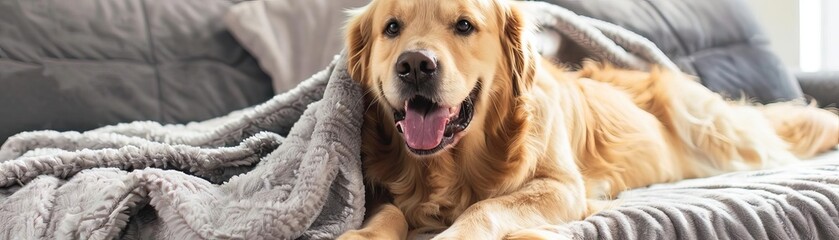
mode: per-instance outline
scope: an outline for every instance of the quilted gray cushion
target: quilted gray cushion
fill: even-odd
[[[825,71],[821,72],[802,72],[795,74],[798,80],[803,92],[813,98],[822,107],[828,107],[839,108],[839,71]]]
[[[265,101],[273,95],[270,80],[259,68],[254,58],[241,47],[226,30],[221,19],[232,3],[227,1],[183,0],[85,0],[71,1],[49,0],[0,0],[0,117],[0,144],[11,134],[23,131],[43,129],[66,130],[85,130],[100,126],[137,120],[151,120],[169,123],[207,119]]]
[[[802,93],[794,77],[768,47],[768,40],[745,3],[741,0],[544,0],[567,8],[579,14],[600,19],[617,24],[645,36],[661,48],[683,71],[700,77],[705,86],[728,97],[739,98],[743,92],[746,97],[764,103],[802,98]]]

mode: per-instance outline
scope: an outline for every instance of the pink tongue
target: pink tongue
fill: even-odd
[[[403,130],[404,138],[409,147],[419,150],[430,150],[435,148],[441,143],[449,116],[449,112],[447,108],[440,107],[436,107],[432,109],[426,114],[416,109],[406,108],[405,120],[399,122]]]

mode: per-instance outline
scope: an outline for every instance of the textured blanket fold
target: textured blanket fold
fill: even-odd
[[[364,197],[360,161],[360,131],[363,107],[362,89],[348,77],[344,57],[337,57],[331,65],[290,91],[257,106],[231,113],[224,117],[183,125],[163,125],[152,122],[136,122],[104,127],[83,133],[44,131],[21,133],[11,138],[0,147],[0,239],[330,239],[347,230],[360,227],[364,213]],[[787,169],[735,174],[629,191],[620,196],[621,205],[581,221],[545,228],[577,239],[793,239],[804,238],[837,239],[839,215],[835,206],[839,201],[839,157]],[[611,24],[578,16],[562,8],[545,3],[525,2],[522,8],[546,31],[556,31],[576,42],[601,59],[623,67],[644,69],[655,63],[675,70],[674,65],[646,39]],[[233,16],[227,24],[239,38],[258,30],[260,26],[242,27]],[[260,44],[269,44],[283,39],[259,39]],[[248,7],[265,6],[252,1],[240,3]]]
[[[333,65],[303,83],[293,91],[276,97],[261,105],[206,122],[183,125],[162,125],[150,122],[141,122],[105,127],[84,133],[47,131],[23,133],[10,138],[0,149],[0,204],[0,227],[3,239],[110,239],[116,237],[134,239],[148,238],[165,239],[282,239],[302,238],[328,239],[345,230],[360,225],[363,214],[363,190],[360,171],[359,150],[361,91],[347,76],[342,60],[336,59]],[[154,209],[153,220],[134,217],[148,205]]]

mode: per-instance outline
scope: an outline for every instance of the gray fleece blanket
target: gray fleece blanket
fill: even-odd
[[[359,226],[362,220],[364,198],[359,159],[361,114],[360,88],[347,77],[342,60],[334,64],[289,92],[278,96],[263,104],[217,119],[185,125],[162,125],[152,122],[138,122],[106,127],[82,133],[44,131],[23,133],[10,138],[0,149],[0,239],[294,239],[328,239],[348,229]]]
[[[183,125],[163,125],[152,122],[138,122],[105,127],[83,133],[45,131],[21,133],[9,139],[0,149],[0,239],[330,239],[347,230],[359,227],[363,217],[363,185],[360,168],[360,129],[363,106],[360,87],[347,77],[343,58],[337,58],[331,66],[291,90],[255,107],[238,111],[217,119]],[[838,239],[836,204],[839,200],[839,159],[833,158],[784,169],[735,174],[629,191],[620,196],[620,205],[582,221],[546,228],[578,239],[801,239]],[[533,2],[522,5],[546,31],[557,31],[594,53],[597,57],[623,67],[644,68],[653,63],[675,68],[650,42],[618,27],[576,15],[556,6]]]

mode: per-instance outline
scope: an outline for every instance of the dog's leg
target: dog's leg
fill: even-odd
[[[526,240],[539,239],[566,240],[574,239],[574,232],[565,225],[547,225],[519,230],[505,236],[504,240]],[[620,205],[621,200],[608,200],[588,199],[587,202],[588,208],[586,216],[605,210],[614,208]]]
[[[434,239],[500,239],[515,231],[523,229],[581,219],[586,213],[586,202],[584,198],[585,194],[581,183],[568,183],[545,178],[533,180],[524,187],[516,192],[506,195],[481,201],[471,206],[453,223],[451,227],[435,237]]]
[[[361,229],[357,230],[352,230],[345,233],[337,239],[341,240],[378,239],[407,239],[408,225],[404,215],[395,205],[388,203],[377,206],[366,220]]]
[[[567,228],[563,225],[545,225],[535,228],[530,228],[517,231],[505,237],[505,240],[527,240],[540,239],[563,240],[568,240],[573,239],[573,233]]]
[[[787,103],[777,103],[758,107],[772,125],[778,135],[789,144],[789,150],[798,157],[804,159],[809,158],[826,151],[839,145],[839,115],[813,106],[804,106]]]
[[[606,83],[621,89],[632,97],[635,104],[655,116],[675,138],[668,142],[673,146],[674,155],[681,158],[680,162],[686,178],[703,177],[732,171],[776,167],[795,162],[797,158],[787,149],[784,140],[776,134],[771,123],[758,108],[745,103],[731,102],[683,74],[656,70],[649,73],[644,72],[621,70],[590,64],[581,72],[582,76]]]

